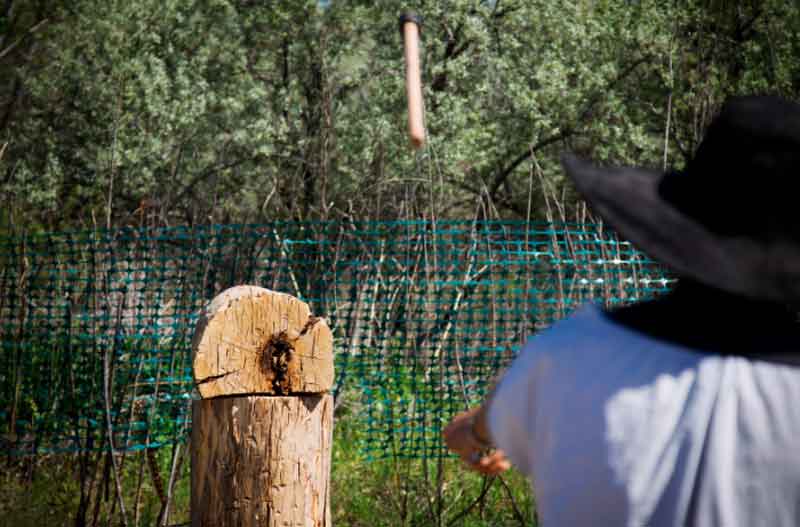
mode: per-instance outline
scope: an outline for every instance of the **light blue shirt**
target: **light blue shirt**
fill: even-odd
[[[656,340],[613,322],[598,306],[589,305],[529,341],[498,385],[488,411],[489,430],[497,447],[503,449],[517,468],[532,478],[539,513],[543,526],[649,526],[800,527],[800,368],[730,356],[702,354],[676,344]]]

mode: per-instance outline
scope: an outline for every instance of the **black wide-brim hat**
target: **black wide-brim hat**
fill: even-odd
[[[711,124],[694,157],[681,172],[668,172],[632,167],[599,167],[568,154],[562,159],[566,171],[590,205],[621,237],[626,238],[646,254],[683,276],[722,290],[752,298],[793,303],[800,303],[800,105],[777,97],[740,97],[729,100]]]

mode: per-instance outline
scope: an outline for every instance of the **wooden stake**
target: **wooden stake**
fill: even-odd
[[[325,321],[312,316],[306,304],[291,296],[252,286],[238,286],[222,293],[215,298],[199,321],[193,343],[195,379],[202,398],[193,403],[191,514],[192,527],[262,526],[267,527],[330,527],[329,483],[334,401],[328,393],[333,381],[332,337]]]

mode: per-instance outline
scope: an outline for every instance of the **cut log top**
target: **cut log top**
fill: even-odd
[[[193,341],[193,375],[202,398],[209,398],[230,395],[255,394],[285,395],[329,392],[333,383],[333,341],[331,332],[324,319],[313,317],[307,304],[289,295],[268,290],[260,287],[243,285],[228,289],[214,298],[198,321]]]

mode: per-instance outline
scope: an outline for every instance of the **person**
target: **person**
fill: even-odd
[[[750,96],[727,100],[684,170],[666,173],[635,167],[598,167],[570,155],[563,158],[564,168],[593,209],[621,235],[674,272],[679,281],[672,291],[655,299],[611,310],[588,304],[528,342],[482,405],[455,417],[443,432],[445,442],[472,470],[496,475],[513,464],[532,479],[539,517],[545,526],[800,526],[800,331],[797,318],[800,290],[800,105],[780,98]]]

